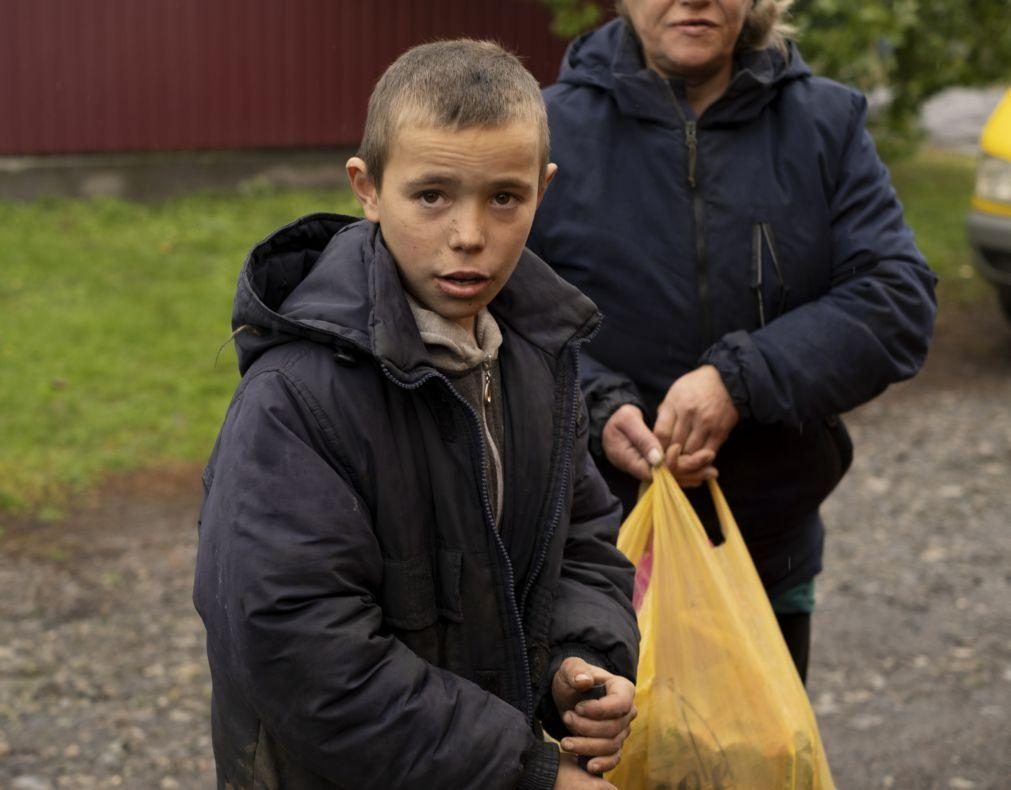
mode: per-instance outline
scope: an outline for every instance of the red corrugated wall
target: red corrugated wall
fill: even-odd
[[[0,0],[0,154],[23,154],[355,145],[360,137],[367,99],[378,75],[403,50],[420,41],[463,35],[495,39],[521,55],[538,80],[553,82],[565,44],[549,33],[549,16],[538,0],[143,0]]]

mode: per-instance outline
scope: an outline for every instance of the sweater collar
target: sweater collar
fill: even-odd
[[[468,371],[483,363],[496,360],[502,340],[501,333],[495,320],[487,309],[483,308],[475,318],[474,332],[469,332],[458,324],[425,307],[407,292],[406,297],[423,342],[428,350],[436,367],[442,370],[457,373]]]

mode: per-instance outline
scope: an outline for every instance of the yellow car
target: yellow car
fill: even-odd
[[[1006,317],[1011,321],[1011,88],[1004,95],[984,127],[980,141],[980,158],[971,210],[967,219],[967,236],[973,251],[973,261],[980,275],[996,288],[1002,309]]]

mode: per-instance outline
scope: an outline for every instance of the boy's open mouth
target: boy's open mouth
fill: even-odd
[[[458,271],[436,277],[441,290],[448,295],[460,298],[471,298],[476,296],[490,284],[491,278],[478,272],[468,271]]]

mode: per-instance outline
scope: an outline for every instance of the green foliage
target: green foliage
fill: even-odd
[[[554,34],[563,38],[572,38],[596,26],[603,16],[601,4],[592,0],[541,0],[549,9],[552,15],[552,24],[551,29]]]
[[[838,0],[799,0],[794,6],[794,16],[799,28],[802,50],[815,71],[854,85],[865,91],[887,86],[893,94],[884,119],[887,130],[896,135],[913,135],[918,111],[924,100],[948,86],[986,84],[1007,79],[1011,70],[1011,8],[1006,0],[873,0],[857,3]]]
[[[237,380],[232,350],[217,351],[228,340],[230,305],[240,264],[251,245],[280,225],[304,213],[329,209],[354,214],[357,208],[348,192],[258,192],[236,196],[196,196],[150,206],[113,201],[57,201],[0,205],[0,248],[6,250],[0,282],[0,312],[4,317],[0,349],[0,510],[27,512],[46,520],[58,519],[67,495],[93,484],[104,473],[178,462],[201,462],[206,458]],[[963,232],[963,220],[973,183],[972,157],[924,152],[892,167],[892,176],[922,250],[941,277],[945,295],[967,300],[989,295],[974,276]]]
[[[320,210],[358,211],[348,192],[331,193],[291,192],[220,196],[201,195],[150,206],[113,201],[47,201],[29,204],[0,203],[0,249],[5,250],[0,281],[0,312],[3,316],[0,352],[0,510],[31,512],[41,518],[58,517],[67,494],[91,485],[102,473],[152,466],[171,461],[198,462],[206,457],[237,379],[232,350],[217,351],[229,338],[230,305],[238,272],[248,248],[270,231],[304,213]]]
[[[942,299],[968,303],[990,298],[990,290],[976,274],[971,262],[971,253],[966,240],[964,222],[974,184],[975,157],[926,149],[891,164],[890,170],[894,186],[902,202],[906,221],[914,231],[917,244],[940,279],[939,289]]]
[[[890,88],[893,98],[882,121],[889,135],[901,138],[913,135],[918,109],[928,97],[949,86],[993,83],[1008,80],[1011,72],[1011,5],[1005,0],[796,0],[791,11],[804,56],[815,72],[855,86],[866,92],[881,87]],[[543,0],[554,12],[555,29],[572,36],[597,24],[590,7],[595,5],[597,12],[610,5],[606,0]]]

